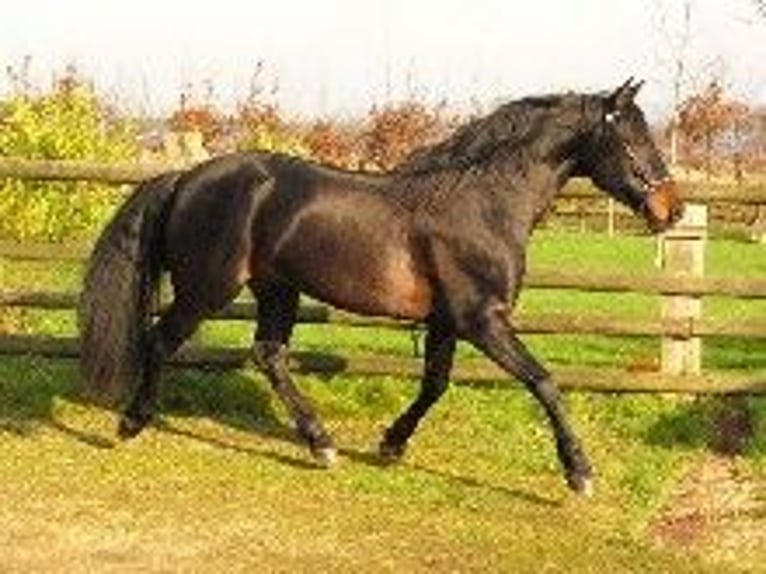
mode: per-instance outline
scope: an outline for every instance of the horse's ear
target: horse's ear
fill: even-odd
[[[643,80],[636,82],[632,76],[628,80],[612,92],[607,98],[606,102],[608,111],[613,112],[624,109],[633,102],[638,92],[644,84]]]

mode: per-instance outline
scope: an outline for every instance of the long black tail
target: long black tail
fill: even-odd
[[[157,291],[161,271],[162,229],[179,174],[174,172],[161,175],[142,183],[119,210],[96,242],[85,277],[79,308],[81,361],[86,393],[92,398],[109,402],[121,401],[141,374],[145,362],[147,330],[151,324],[151,309],[154,295]]]

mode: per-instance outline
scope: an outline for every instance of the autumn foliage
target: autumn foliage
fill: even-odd
[[[167,127],[172,132],[197,132],[201,134],[203,143],[211,154],[237,150],[267,150],[297,155],[324,164],[351,169],[386,170],[398,164],[416,149],[445,136],[451,127],[445,119],[444,106],[429,107],[419,102],[406,101],[373,107],[366,116],[350,121],[341,121],[327,118],[308,121],[302,121],[285,114],[271,98],[263,96],[263,91],[255,83],[246,99],[238,104],[233,114],[225,114],[215,106],[209,98],[199,102],[187,93],[180,98],[179,105],[169,116]]]
[[[349,121],[326,118],[305,121],[288,116],[276,103],[275,93],[264,98],[264,92],[255,80],[248,97],[237,105],[234,113],[222,113],[210,99],[198,103],[188,96],[182,96],[178,109],[171,113],[167,125],[171,131],[194,131],[201,134],[204,145],[213,154],[236,150],[267,150],[297,155],[325,164],[351,169],[388,170],[402,161],[416,149],[429,144],[447,135],[457,122],[445,114],[446,106],[428,106],[418,101],[410,100],[373,106],[366,115]],[[741,177],[744,164],[752,167],[766,161],[762,156],[766,148],[766,131],[763,127],[765,114],[759,115],[747,105],[730,96],[719,82],[713,81],[696,93],[689,96],[680,107],[676,126],[680,135],[680,161],[682,165],[709,173],[722,169]]]
[[[204,145],[209,145],[219,139],[223,133],[224,119],[220,113],[211,104],[190,104],[187,98],[182,96],[179,108],[172,113],[167,121],[169,129],[174,132],[196,132],[201,134]]]
[[[379,108],[374,107],[369,114],[368,125],[364,135],[364,149],[367,160],[380,169],[390,169],[402,161],[416,149],[434,141],[445,134],[447,127],[439,108],[430,109],[420,103],[408,101],[397,105],[390,105]]]
[[[361,135],[356,125],[339,123],[328,120],[318,120],[310,124],[302,136],[311,158],[321,163],[349,169],[357,169],[363,167],[359,141]]]
[[[679,112],[679,128],[682,135],[682,149],[685,162],[695,167],[702,168],[709,172],[714,170],[714,159],[732,158],[735,164],[741,160],[745,142],[751,127],[749,123],[751,111],[749,106],[727,95],[723,87],[717,82],[713,81],[702,90],[688,97],[683,103]]]

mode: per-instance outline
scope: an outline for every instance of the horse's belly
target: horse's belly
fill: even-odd
[[[413,249],[404,227],[384,214],[377,218],[344,217],[336,212],[329,217],[324,214],[305,218],[284,241],[277,254],[276,263],[282,275],[296,283],[302,290],[315,297],[355,313],[413,319],[423,319],[430,313],[432,302],[432,289],[424,271],[424,266]]]

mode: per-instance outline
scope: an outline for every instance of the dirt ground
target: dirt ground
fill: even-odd
[[[766,565],[761,561],[766,552],[766,482],[747,471],[738,456],[746,447],[754,430],[742,400],[735,397],[725,401],[717,416],[716,427],[710,438],[711,454],[693,466],[673,490],[668,502],[650,526],[651,537],[660,545],[680,551],[697,551],[707,556],[711,562],[744,571],[766,572]]]
[[[735,459],[719,455],[712,455],[693,468],[675,488],[669,502],[651,526],[652,535],[659,544],[683,551],[693,550],[704,552],[714,563],[729,564],[734,568],[755,572],[766,572],[766,564],[755,563],[766,547],[766,485],[741,472]]]

